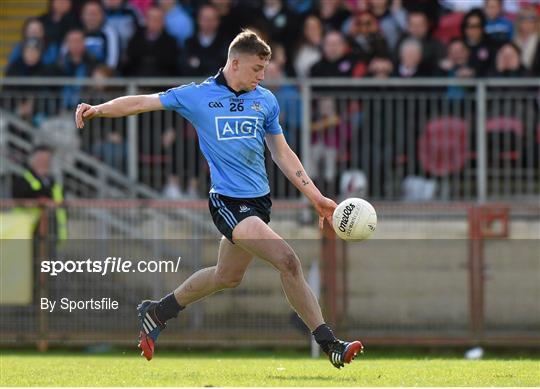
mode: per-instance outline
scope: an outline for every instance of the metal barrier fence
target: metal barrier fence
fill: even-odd
[[[376,204],[380,225],[372,240],[359,243],[343,243],[330,233],[322,239],[315,220],[308,221],[311,211],[300,202],[277,202],[273,208],[271,226],[287,240],[298,254],[310,284],[321,291],[321,300],[326,319],[342,337],[358,337],[370,344],[477,344],[540,345],[540,319],[538,275],[540,271],[539,245],[540,213],[538,206],[480,207],[469,205],[409,205],[385,203]],[[156,299],[169,292],[196,270],[215,264],[219,235],[211,223],[206,202],[128,201],[86,201],[67,201],[69,240],[57,242],[54,232],[54,207],[47,206],[32,242],[19,239],[2,240],[2,273],[9,278],[16,296],[30,295],[30,302],[0,305],[0,342],[4,344],[81,344],[112,343],[133,344],[137,331],[135,307],[142,298]],[[239,288],[221,292],[189,307],[170,323],[160,343],[172,345],[194,345],[198,344],[308,346],[309,335],[286,301],[275,269],[260,260],[254,260]],[[63,298],[73,301],[108,298],[118,302],[118,310],[69,310],[59,308]],[[2,201],[0,205],[1,216],[7,221],[17,203]],[[57,309],[50,313],[39,305],[42,298],[57,301]],[[27,245],[34,245],[34,254],[29,265],[21,254]],[[107,258],[111,260],[106,274],[85,262],[104,264]],[[79,271],[68,262],[84,262]],[[119,265],[130,260],[134,266],[125,268]],[[44,268],[44,261],[60,261]],[[14,226],[4,223],[4,231]]]
[[[464,200],[502,200],[507,199],[534,200],[540,193],[540,79],[467,80],[429,79],[408,80],[320,79],[268,81],[268,86],[276,95],[281,107],[281,122],[290,145],[296,151],[319,186],[332,197],[361,194],[377,200],[435,201]],[[1,108],[20,114],[40,128],[53,132],[56,127],[66,127],[58,142],[74,144],[136,180],[172,197],[194,198],[205,193],[209,183],[209,170],[198,149],[196,133],[192,125],[174,112],[160,111],[122,119],[95,119],[78,133],[73,127],[73,108],[80,99],[93,105],[124,94],[153,93],[192,81],[184,79],[113,79],[100,86],[92,85],[92,80],[7,78],[0,81],[3,89],[0,93]],[[294,198],[300,195],[268,157],[267,169],[273,195],[278,198]]]

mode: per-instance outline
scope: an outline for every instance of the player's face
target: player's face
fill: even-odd
[[[240,84],[242,85],[242,89],[247,90],[254,90],[260,82],[264,80],[264,76],[266,68],[269,62],[268,59],[262,59],[256,55],[241,55],[237,60],[237,67],[239,78]]]

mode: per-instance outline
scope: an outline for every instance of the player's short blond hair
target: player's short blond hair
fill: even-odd
[[[228,54],[229,58],[234,55],[241,54],[255,55],[264,60],[269,60],[272,54],[270,46],[253,31],[248,29],[245,29],[235,37],[229,46]]]

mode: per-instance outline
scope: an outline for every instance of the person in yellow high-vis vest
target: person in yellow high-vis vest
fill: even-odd
[[[12,197],[15,199],[42,199],[53,200],[57,205],[61,205],[64,200],[63,188],[60,184],[56,183],[51,173],[51,167],[53,156],[53,150],[49,146],[43,145],[37,145],[31,152],[28,159],[27,167],[21,176],[15,176],[12,183]],[[53,229],[49,232],[54,234],[57,241],[64,241],[67,237],[67,214],[65,209],[60,206],[55,209],[55,216],[49,225]],[[26,207],[23,211],[41,213],[40,209],[36,207]]]

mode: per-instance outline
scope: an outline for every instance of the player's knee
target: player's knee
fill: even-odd
[[[299,275],[301,271],[301,264],[297,256],[293,251],[289,249],[282,253],[279,261],[280,265],[279,269],[282,275],[295,277]]]
[[[216,283],[222,288],[234,288],[240,285],[241,282],[243,278],[243,275],[233,274],[228,275],[217,273],[216,276]]]

